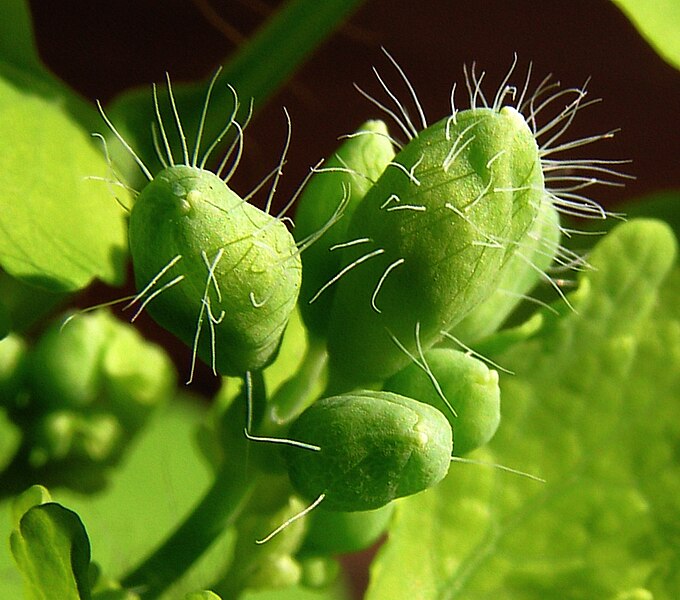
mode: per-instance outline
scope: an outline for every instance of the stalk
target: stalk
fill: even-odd
[[[232,525],[246,505],[256,485],[258,478],[244,468],[234,469],[233,465],[227,465],[217,475],[213,484],[191,513],[167,540],[130,573],[122,579],[122,583],[125,588],[134,589],[142,599],[147,600],[159,597],[171,584],[178,580],[224,530]]]

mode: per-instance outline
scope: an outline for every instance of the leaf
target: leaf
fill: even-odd
[[[11,0],[8,16],[4,14],[0,34],[0,137],[4,141],[0,159],[0,266],[13,276],[52,291],[71,291],[82,288],[96,278],[112,284],[120,284],[124,276],[124,261],[126,253],[126,234],[123,211],[116,204],[110,185],[89,177],[112,178],[101,148],[96,147],[89,134],[97,112],[50,74],[39,62],[33,42],[29,17],[25,3]],[[1,31],[9,25],[18,27],[3,36]],[[118,189],[116,194],[125,199],[127,191]]]
[[[88,572],[90,561],[90,546],[86,531],[77,514],[56,503],[47,503],[29,509],[21,520],[19,528],[12,533],[10,540],[12,551],[24,579],[27,600],[47,600],[57,598],[61,600],[89,600],[90,596],[88,578]]]
[[[48,503],[52,501],[51,495],[48,489],[40,485],[34,485],[29,488],[14,498],[12,502],[11,512],[11,516],[14,529],[19,529],[21,520],[27,511],[36,506]]]
[[[673,229],[676,237],[680,237],[680,190],[666,190],[653,193],[625,204],[621,207],[621,211],[629,218],[638,217],[644,217],[661,219],[667,222]]]
[[[39,59],[32,30],[31,17],[28,4],[25,0],[3,0],[3,18],[0,22],[0,57],[15,65],[25,69],[39,71],[43,69]]]
[[[0,154],[0,182],[3,192],[0,196],[0,260],[2,267],[12,275],[54,291],[72,291],[85,286],[96,277],[113,284],[122,282],[126,240],[123,212],[116,203],[110,188],[104,182],[87,179],[94,176],[109,178],[106,162],[101,152],[96,150],[87,134],[65,111],[58,97],[51,100],[21,91],[5,81],[0,80],[0,136],[7,151]]]
[[[680,19],[680,4],[675,0],[612,0],[618,6],[636,27],[640,33],[663,59],[680,70]]]
[[[503,422],[489,448],[474,456],[545,477],[545,485],[487,467],[453,464],[446,479],[436,488],[399,502],[389,540],[374,563],[369,600],[398,597],[487,599],[646,598],[668,599],[680,597],[680,551],[677,541],[680,530],[680,406],[676,400],[680,382],[680,269],[666,282],[660,302],[657,296],[659,285],[674,262],[675,243],[668,227],[656,220],[635,220],[616,228],[597,245],[589,259],[594,269],[582,275],[578,289],[570,298],[575,310],[559,305],[560,317],[542,312],[543,325],[533,337],[492,358],[517,374],[501,377]]]

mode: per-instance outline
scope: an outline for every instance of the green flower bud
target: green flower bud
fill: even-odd
[[[40,419],[33,430],[30,463],[35,467],[41,467],[48,462],[59,462],[68,461],[90,463],[112,463],[121,455],[124,431],[114,416],[105,414],[82,415],[69,410],[61,410],[48,413]]]
[[[175,373],[173,365],[160,347],[148,342],[129,324],[115,319],[107,310],[98,310],[69,320],[66,326],[57,321],[42,336],[30,354],[30,385],[33,405],[44,410],[64,409],[69,408],[80,411],[111,412],[127,427],[134,429],[140,426],[154,408],[170,395],[175,384]]]
[[[518,244],[515,252],[502,269],[496,290],[452,329],[452,335],[466,343],[472,343],[493,333],[500,327],[513,310],[544,276],[560,249],[561,228],[558,211],[547,196],[540,203],[539,211],[533,225]]]
[[[167,401],[174,393],[176,382],[176,373],[173,365],[169,358],[161,348],[146,341],[137,330],[123,323],[117,322],[112,335],[104,351],[101,364],[101,376],[103,391],[108,407],[129,432],[133,431],[142,426],[157,407]]]
[[[149,181],[136,198],[129,219],[129,242],[136,284],[140,291],[132,303],[142,301],[139,310],[146,309],[157,323],[175,335],[193,350],[192,362],[198,356],[222,375],[244,376],[246,372],[263,369],[274,359],[284,330],[297,300],[301,278],[301,264],[298,248],[282,220],[268,213],[285,159],[289,138],[276,171],[265,211],[251,205],[228,187],[227,182],[238,165],[243,147],[243,130],[250,116],[241,125],[235,121],[241,107],[235,90],[228,86],[233,95],[233,110],[222,131],[204,148],[203,134],[211,96],[220,71],[210,80],[191,153],[168,76],[167,93],[182,153],[181,163],[176,162],[161,112],[155,85],[153,91],[158,137],[154,139],[159,162],[165,167],[154,175],[100,108],[101,115],[113,134],[138,165]],[[230,129],[236,130],[236,139],[214,174],[204,168],[212,153]],[[226,175],[220,178],[230,160],[232,164]]]
[[[448,471],[452,447],[452,437],[450,425],[442,413],[431,406],[388,392],[361,391],[353,393],[321,399],[308,408],[291,426],[290,435],[292,439],[319,447],[319,452],[290,445],[283,448],[290,478],[296,489],[306,498],[313,499],[325,494],[322,505],[325,509],[340,511],[365,511],[379,508],[396,498],[413,494],[432,486],[442,479]]]
[[[27,346],[23,338],[15,334],[11,333],[0,341],[0,406],[13,407],[16,397],[24,387],[26,378],[27,364]]]
[[[538,148],[530,127],[515,109],[507,106],[499,110],[477,109],[459,112],[421,131],[403,149],[358,206],[352,218],[347,239],[365,241],[344,249],[344,264],[356,265],[339,279],[332,309],[328,339],[331,376],[345,382],[345,388],[383,380],[407,364],[409,358],[394,341],[396,337],[407,349],[415,351],[414,331],[419,323],[422,346],[427,349],[494,290],[503,265],[510,259],[517,244],[532,226],[545,191]]]
[[[474,357],[452,349],[439,348],[425,352],[425,360],[431,372],[432,378],[418,365],[412,364],[400,371],[385,382],[384,388],[389,391],[401,394],[436,407],[449,419],[453,433],[453,454],[457,456],[463,455],[485,444],[493,437],[500,423],[500,392],[497,372],[488,368],[484,363]],[[433,382],[432,377],[436,380],[441,392],[450,406],[445,403]]]
[[[346,204],[340,218],[324,231],[322,236],[307,248],[302,255],[303,275],[300,295],[302,316],[308,329],[319,337],[325,336],[334,290],[330,289],[310,303],[316,294],[341,268],[341,253],[333,249],[335,245],[347,241],[347,232],[352,214],[368,190],[383,172],[395,154],[385,123],[381,121],[368,121],[361,126],[353,136],[346,140],[324,164],[322,170],[311,178],[300,197],[295,217],[295,237],[300,243],[310,238],[328,226],[346,197]]]
[[[283,554],[267,554],[258,563],[248,579],[247,584],[248,589],[282,589],[295,585],[300,581],[302,570],[300,565],[297,560],[289,555]]]
[[[290,314],[296,303],[301,277],[301,265],[295,242],[283,222],[249,204],[229,189],[223,180],[204,169],[180,165],[163,169],[141,192],[130,215],[129,238],[136,283],[142,289],[153,281],[161,288],[178,277],[183,278],[161,293],[148,304],[148,311],[157,322],[190,346],[196,345],[198,355],[209,364],[214,360],[217,370],[224,375],[242,375],[247,371],[261,369],[273,359]],[[202,320],[210,327],[210,333],[198,336]],[[181,257],[173,267],[167,269],[177,257]]]
[[[283,522],[299,513],[305,506],[295,495],[288,497],[288,501],[282,505],[278,502],[273,510],[261,511],[267,507],[262,505],[256,494],[249,504],[247,511],[237,524],[237,539],[233,554],[234,558],[222,582],[216,589],[226,598],[236,598],[243,589],[260,589],[285,587],[299,583],[301,568],[293,556],[299,549],[306,530],[306,523],[302,520],[296,520],[265,544],[255,543],[264,537]],[[260,500],[265,503],[270,499],[266,497]],[[279,500],[279,497],[275,490],[274,499]],[[287,485],[289,493],[291,487]]]
[[[72,320],[63,330],[59,322],[54,323],[39,339],[30,356],[30,380],[33,402],[45,409],[89,406],[98,396],[100,388],[100,365],[102,356],[110,336],[111,317],[104,311],[97,311]]]
[[[300,583],[305,587],[315,589],[322,589],[327,587],[336,580],[340,571],[340,566],[337,560],[324,556],[303,556],[300,560],[300,565],[302,569],[301,579]]]
[[[386,530],[390,522],[395,504],[390,503],[380,508],[370,511],[342,512],[322,510],[313,511],[309,516],[308,532],[302,549],[302,553],[330,555],[349,553],[359,551],[367,548],[377,541]]]
[[[146,341],[130,324],[117,320],[105,310],[98,310],[69,320],[63,327],[58,321],[46,331],[30,354],[30,389],[25,406],[17,410],[17,421],[23,429],[26,441],[30,448],[29,461],[34,469],[50,469],[51,482],[89,489],[101,487],[105,482],[105,467],[119,461],[128,443],[156,408],[171,395],[175,384],[174,366],[160,348]]]

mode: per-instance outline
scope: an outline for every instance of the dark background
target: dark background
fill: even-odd
[[[662,61],[638,34],[616,7],[606,0],[538,1],[477,0],[467,3],[448,1],[367,0],[347,24],[315,53],[286,87],[259,112],[248,130],[246,151],[233,187],[254,185],[276,162],[286,132],[282,106],[288,107],[294,125],[291,155],[278,200],[283,205],[311,165],[335,149],[337,136],[354,130],[366,118],[378,116],[378,111],[352,88],[353,81],[378,95],[379,89],[371,72],[372,65],[388,76],[393,72],[379,48],[384,45],[403,67],[417,91],[431,123],[446,114],[452,82],[459,81],[458,103],[463,105],[462,64],[474,61],[487,72],[485,90],[494,90],[509,67],[514,51],[519,55],[520,76],[529,60],[534,62],[535,82],[550,72],[566,86],[579,86],[590,76],[590,97],[601,97],[603,102],[580,113],[570,133],[573,138],[621,127],[615,139],[592,146],[589,156],[632,159],[627,170],[638,178],[623,190],[602,189],[598,199],[613,203],[654,190],[680,186],[680,73]],[[234,51],[237,40],[228,38],[218,21],[208,16],[206,6],[244,39],[277,6],[274,0],[143,0],[108,2],[77,0],[59,2],[31,1],[40,51],[46,63],[62,78],[88,98],[108,101],[125,88],[163,80],[166,70],[175,81],[205,78]]]
[[[517,51],[522,74],[529,60],[534,62],[535,82],[551,72],[566,86],[580,86],[590,76],[590,97],[601,97],[604,101],[580,113],[571,129],[569,139],[620,128],[615,138],[593,146],[583,154],[590,157],[633,160],[624,170],[637,177],[624,188],[600,188],[591,194],[610,208],[623,201],[662,189],[680,188],[680,73],[661,60],[612,3],[604,0],[539,1],[477,0],[468,3],[445,1],[370,0],[312,56],[289,83],[256,116],[246,134],[246,151],[231,186],[241,193],[247,192],[276,164],[286,132],[282,106],[288,107],[293,123],[292,145],[277,204],[286,204],[311,165],[334,150],[338,136],[352,131],[367,118],[379,116],[378,111],[352,88],[353,81],[378,95],[379,90],[370,68],[374,66],[387,75],[393,72],[379,46],[385,46],[403,67],[417,91],[431,123],[447,113],[452,82],[459,81],[458,103],[463,106],[462,65],[474,61],[487,72],[485,90],[494,92]],[[163,80],[166,70],[175,81],[207,78],[278,4],[259,0],[127,0],[112,2],[32,0],[31,4],[41,56],[50,68],[87,98],[107,101],[126,88]],[[197,389],[210,393],[217,381],[205,371]],[[186,367],[188,351],[180,350],[179,367]]]

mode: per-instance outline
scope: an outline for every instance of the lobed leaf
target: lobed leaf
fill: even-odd
[[[30,508],[21,519],[19,527],[11,533],[10,541],[13,554],[22,574],[25,585],[25,597],[29,600],[47,600],[53,598],[64,600],[89,600],[90,596],[88,573],[90,562],[90,546],[86,531],[77,514],[56,503],[47,503]]]
[[[368,599],[400,597],[477,599],[493,597],[514,599],[653,597],[665,599],[677,598],[680,593],[678,534],[680,519],[680,470],[676,456],[680,441],[680,406],[676,400],[680,382],[680,271],[677,267],[660,292],[660,285],[674,263],[675,243],[668,227],[653,220],[637,220],[618,227],[595,247],[590,260],[594,270],[582,275],[578,290],[570,297],[574,311],[559,305],[560,317],[544,311],[542,327],[534,335],[494,358],[518,374],[502,378],[503,420],[488,454],[475,455],[546,478],[546,485],[481,466],[454,465],[441,485],[426,493],[399,501],[390,538],[374,565]],[[413,547],[419,548],[420,560],[413,561]]]

